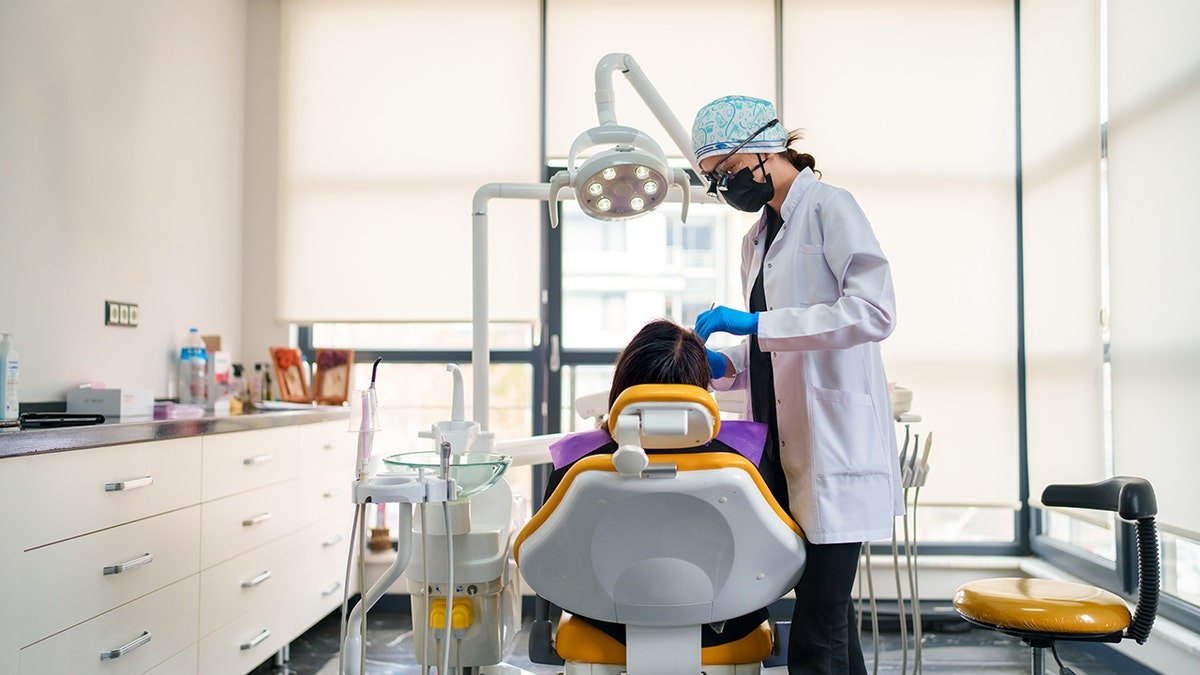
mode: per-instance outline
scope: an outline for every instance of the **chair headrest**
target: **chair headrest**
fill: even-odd
[[[655,436],[652,428],[643,427],[641,431],[643,447],[660,449],[704,444],[716,437],[720,430],[720,412],[715,400],[705,389],[691,385],[665,384],[646,384],[630,387],[621,392],[611,408],[608,421],[609,432],[616,439],[618,420],[622,414],[640,413],[650,411],[660,412],[669,411],[687,415],[687,432],[684,437],[668,436]]]

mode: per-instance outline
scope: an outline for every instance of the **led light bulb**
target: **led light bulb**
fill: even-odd
[[[657,183],[653,181],[647,181],[643,186],[643,191],[648,195],[652,195],[657,193],[658,187]]]
[[[635,172],[636,177],[640,180],[644,180],[649,177],[649,169],[644,166],[638,166]]]
[[[602,197],[597,201],[596,205],[599,211],[606,212],[611,209],[612,204],[611,200],[607,197]]]
[[[598,196],[602,193],[603,189],[600,183],[593,182],[588,187],[588,192],[593,196]]]
[[[613,180],[616,176],[616,171],[614,167],[609,167],[604,169],[602,173],[602,177],[606,180]]]
[[[643,209],[645,205],[644,198],[636,196],[631,199],[630,204],[631,208],[636,211],[639,211]]]

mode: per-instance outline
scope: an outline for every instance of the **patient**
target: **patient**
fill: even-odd
[[[626,388],[643,384],[685,384],[707,389],[711,376],[704,344],[694,333],[668,320],[657,320],[646,325],[634,337],[618,358],[609,397],[609,408]],[[554,469],[548,480],[545,498],[549,498],[574,463],[587,456],[616,452],[617,444],[608,433],[606,425],[595,430],[573,434],[560,440],[550,448]],[[753,422],[723,421],[718,437],[705,446],[677,449],[656,449],[651,452],[658,454],[707,452],[728,452],[740,454],[757,466],[761,460],[766,439],[766,426]],[[750,614],[726,621],[719,632],[710,625],[702,626],[702,647],[726,644],[745,637],[769,617],[765,608]],[[579,617],[624,644],[626,628],[622,625]]]

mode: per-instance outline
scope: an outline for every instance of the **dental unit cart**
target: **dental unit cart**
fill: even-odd
[[[372,437],[379,427],[373,368],[370,389],[355,393],[350,428],[358,433],[357,475],[352,487],[352,497],[357,506],[350,558],[358,551],[359,587],[363,588],[366,504],[397,503],[399,519],[397,558],[343,620],[342,649],[339,658],[339,675],[360,675],[366,672],[365,614],[406,571],[412,602],[414,652],[424,674],[435,665],[439,674],[524,673],[501,662],[511,649],[520,628],[520,593],[512,549],[514,533],[512,491],[502,478],[511,458],[491,453],[492,435],[481,431],[478,423],[464,420],[462,375],[456,365],[446,366],[455,379],[451,420],[438,422],[419,436],[433,440],[436,452],[401,453],[383,458],[386,472],[371,476]],[[414,529],[414,505],[419,515]],[[347,583],[352,562],[347,561]]]

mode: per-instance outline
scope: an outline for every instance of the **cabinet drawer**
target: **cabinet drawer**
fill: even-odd
[[[200,527],[200,509],[198,505],[22,553],[20,645],[26,645],[194,574],[199,571]]]
[[[194,575],[168,587],[20,650],[20,673],[32,675],[44,675],[50,673],[69,673],[73,675],[101,675],[143,673],[174,656],[196,641],[197,629],[199,577]],[[114,657],[122,647],[125,652]],[[111,658],[102,661],[102,655]]]
[[[295,529],[295,487],[293,481],[274,485],[210,502],[201,505],[202,522],[200,566],[203,570],[289,533]]]
[[[301,578],[298,556],[298,533],[271,542],[204,571],[201,575],[200,636],[206,636],[236,617],[257,606],[280,596]]]
[[[22,549],[27,549],[199,503],[200,495],[201,438],[184,438],[171,440],[95,448],[28,457],[26,484],[37,486],[53,486],[56,494],[70,496],[62,499],[39,499],[29,512]]]
[[[299,474],[345,469],[346,475],[352,479],[355,460],[355,451],[356,435],[350,432],[348,419],[298,426]]]
[[[297,513],[300,519],[299,525],[306,526],[328,517],[343,514],[348,518],[352,517],[354,505],[351,499],[352,470],[341,472],[314,473],[303,476],[297,480]]]
[[[351,508],[345,514],[326,518],[300,531],[297,535],[297,556],[301,564],[300,571],[303,576],[320,569],[342,569],[343,575],[349,549],[353,513]]]
[[[199,672],[205,675],[238,675],[246,673],[269,658],[285,644],[289,643],[295,634],[294,600],[286,594],[280,598],[267,603],[235,619],[200,641],[199,646]]]
[[[296,633],[303,633],[330,613],[338,608],[344,596],[344,569],[338,570],[336,566],[310,574],[293,587],[291,594],[296,600]]]
[[[296,428],[290,426],[276,428],[203,436],[203,458],[202,499],[208,501],[294,478],[296,474]]]
[[[198,644],[192,644],[181,652],[148,672],[146,675],[195,675],[198,671]]]

